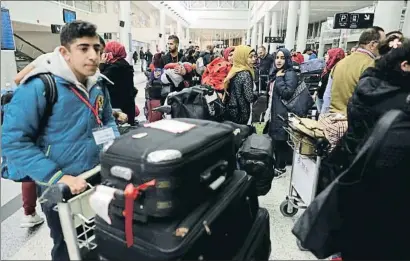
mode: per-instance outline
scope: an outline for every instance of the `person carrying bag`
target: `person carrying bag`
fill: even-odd
[[[355,198],[359,198],[365,193],[364,174],[369,164],[373,164],[374,160],[385,141],[385,137],[393,123],[402,117],[404,113],[398,110],[393,110],[388,112],[379,120],[372,133],[364,144],[349,168],[338,177],[324,190],[319,194],[293,226],[292,233],[298,238],[302,247],[310,251],[319,259],[324,259],[335,253],[341,252],[344,240],[343,233],[345,226],[345,218],[354,216],[356,214],[351,212],[356,208],[347,206],[355,203]]]

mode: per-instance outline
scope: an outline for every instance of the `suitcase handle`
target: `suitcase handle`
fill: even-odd
[[[225,182],[227,174],[228,162],[224,160],[221,160],[203,172],[200,176],[200,183],[202,184],[206,184],[210,189],[215,190],[216,190]]]

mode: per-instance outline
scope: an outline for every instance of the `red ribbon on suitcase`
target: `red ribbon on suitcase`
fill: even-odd
[[[125,189],[124,191],[125,203],[125,209],[123,212],[123,214],[125,218],[125,236],[127,244],[127,247],[131,247],[133,244],[133,217],[134,201],[140,196],[142,191],[144,191],[148,188],[156,185],[156,180],[152,180],[148,182],[147,182],[136,187],[132,184],[128,184]]]

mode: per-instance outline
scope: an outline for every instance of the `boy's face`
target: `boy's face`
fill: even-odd
[[[95,37],[85,37],[79,38],[75,40],[70,44],[68,48],[63,47],[59,50],[70,67],[77,76],[87,77],[95,74],[98,68],[100,62],[102,47],[99,41],[98,35]]]

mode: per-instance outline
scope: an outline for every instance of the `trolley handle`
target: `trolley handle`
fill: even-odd
[[[58,183],[50,186],[44,191],[39,199],[40,203],[49,202],[47,203],[55,204],[68,201],[70,199],[78,195],[73,195],[70,190],[69,186],[63,183]],[[89,179],[95,175],[99,174],[101,170],[101,166],[97,165],[96,167],[79,175],[79,177],[81,177],[85,180]],[[93,187],[91,184],[87,183],[88,187],[92,189]]]

